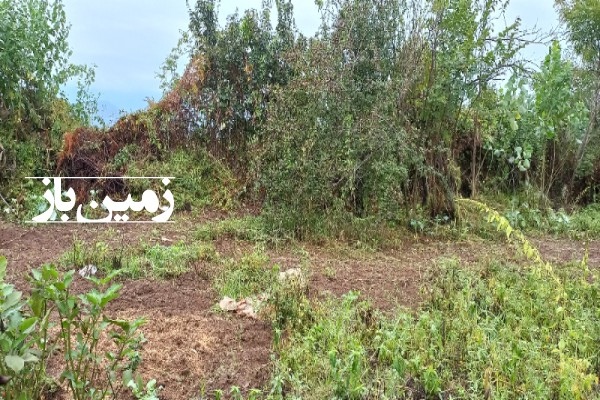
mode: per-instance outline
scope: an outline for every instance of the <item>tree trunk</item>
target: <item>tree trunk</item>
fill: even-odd
[[[590,140],[591,136],[596,128],[596,121],[598,117],[599,108],[600,104],[600,87],[597,87],[594,94],[594,98],[590,115],[590,120],[587,128],[583,138],[576,155],[575,163],[571,178],[569,185],[569,196],[572,196],[577,172],[583,160],[587,146]]]

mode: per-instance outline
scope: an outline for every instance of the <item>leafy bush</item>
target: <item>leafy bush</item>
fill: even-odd
[[[50,326],[50,315],[48,311],[40,307],[33,307],[35,301],[22,301],[22,292],[16,291],[13,285],[5,283],[7,260],[0,255],[0,349],[2,356],[0,371],[4,381],[8,380],[3,390],[3,399],[40,398],[44,391],[51,385],[51,381],[46,375],[46,365],[53,349],[52,345],[46,340]]]
[[[109,275],[102,279],[88,278],[93,287],[89,292],[78,295],[71,294],[71,287],[75,274],[74,270],[62,275],[52,266],[48,265],[33,271],[31,277],[32,287],[31,294],[25,301],[21,301],[22,293],[15,291],[13,286],[5,283],[6,259],[0,256],[0,354],[2,358],[0,373],[7,382],[3,389],[3,399],[24,399],[43,398],[45,393],[53,384],[52,380],[46,373],[46,367],[50,359],[57,354],[63,355],[64,363],[59,364],[62,369],[60,377],[61,382],[66,381],[71,395],[74,399],[99,399],[116,398],[129,383],[123,379],[138,369],[141,360],[139,351],[145,339],[138,330],[145,320],[128,321],[111,318],[106,311],[108,304],[118,297],[121,285],[109,285],[115,274]]]
[[[71,64],[70,59],[72,52],[68,45],[69,27],[63,1],[27,0],[0,0],[0,40],[3,49],[0,58],[0,188],[9,205],[1,203],[3,210],[6,206],[14,212],[24,207],[21,195],[26,188],[22,187],[23,177],[47,175],[54,171],[56,156],[61,146],[62,137],[65,132],[82,124],[91,124],[97,110],[96,99],[89,93],[89,86],[94,78],[94,71],[86,66]],[[69,82],[77,84],[77,99],[72,103],[67,100],[64,87]]]
[[[139,160],[129,165],[127,172],[130,176],[170,176],[175,177],[169,187],[174,196],[176,210],[183,210],[187,211],[200,209],[209,206],[224,209],[230,209],[236,204],[239,184],[231,171],[203,150],[199,149],[192,151],[188,149],[180,149],[175,151],[162,161]],[[160,193],[164,192],[164,188],[160,186],[160,182],[140,179],[128,182],[131,193],[141,195],[145,190],[153,189]]]

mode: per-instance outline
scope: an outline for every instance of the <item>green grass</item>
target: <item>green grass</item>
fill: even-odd
[[[221,238],[225,238],[241,240],[253,242],[266,242],[272,239],[268,234],[262,218],[251,216],[246,216],[239,218],[231,218],[220,221],[212,221],[202,225],[197,229],[195,235],[196,239],[208,241],[209,240],[215,240]]]
[[[225,259],[214,281],[214,285],[220,297],[227,296],[234,299],[240,299],[265,293],[268,289],[272,287],[276,280],[279,267],[275,266],[271,267],[269,259],[263,252],[257,249],[253,252],[244,256],[239,259]]]
[[[600,286],[597,276],[592,280],[590,271],[580,265],[565,265],[560,270],[560,278],[569,297],[556,306],[554,282],[530,270],[514,265],[494,262],[469,270],[462,269],[455,261],[443,263],[432,279],[427,301],[416,315],[400,309],[393,317],[381,315],[352,293],[342,298],[315,304],[311,308],[312,322],[290,331],[286,340],[279,346],[272,386],[274,397],[313,399],[393,399],[400,398],[511,399],[518,398],[547,399],[583,399],[600,398],[596,384],[600,366]]]
[[[600,204],[594,204],[576,211],[570,218],[566,229],[581,233],[591,237],[600,237]]]
[[[91,244],[76,240],[70,250],[61,257],[60,264],[67,267],[82,268],[87,265],[94,265],[103,273],[119,270],[122,277],[134,279],[147,278],[161,279],[174,278],[188,272],[194,263],[202,260],[211,261],[219,257],[212,245],[201,244],[188,245],[182,242],[170,246],[142,244],[136,247],[130,246],[113,249],[107,244],[101,241]]]

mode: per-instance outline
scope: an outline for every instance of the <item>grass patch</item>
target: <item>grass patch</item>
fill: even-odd
[[[162,279],[175,278],[189,271],[191,266],[196,262],[203,260],[210,261],[217,259],[218,255],[212,245],[202,244],[188,245],[182,242],[170,246],[142,244],[137,247],[130,246],[113,249],[107,244],[101,241],[91,244],[82,241],[76,240],[70,250],[61,257],[61,265],[69,267],[82,268],[90,264],[96,266],[100,272],[106,273],[118,270],[123,277],[134,279],[147,278]]]
[[[354,293],[314,305],[311,310],[312,322],[289,331],[289,337],[279,345],[273,387],[274,398],[322,399],[327,398],[359,399],[372,398],[441,398],[474,399],[542,398],[575,399],[598,398],[600,394],[597,385],[600,368],[600,286],[598,279],[584,266],[572,264],[560,268],[560,279],[568,295],[557,307],[555,282],[540,276],[536,271],[498,262],[489,263],[474,270],[462,270],[456,261],[442,264],[431,282],[428,300],[417,315],[399,310],[394,317],[386,317],[375,311]]]
[[[577,210],[570,218],[567,225],[558,232],[577,232],[585,235],[589,237],[600,237],[600,204],[594,204],[587,207]]]
[[[272,240],[267,233],[262,217],[249,216],[245,216],[241,218],[232,218],[219,221],[212,221],[202,225],[196,231],[195,238],[201,240],[215,240],[221,238],[235,239],[253,242],[266,242]]]
[[[214,281],[215,288],[221,297],[227,296],[234,299],[240,299],[265,293],[276,281],[279,270],[278,266],[269,266],[269,259],[260,249],[255,251],[242,257],[238,260],[232,259],[225,260],[223,266],[218,273]]]

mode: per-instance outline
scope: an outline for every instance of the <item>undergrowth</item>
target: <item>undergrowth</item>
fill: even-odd
[[[556,399],[600,399],[598,380],[600,371],[600,282],[598,274],[588,268],[586,259],[579,263],[556,266],[547,263],[521,232],[513,229],[506,218],[480,203],[461,201],[465,208],[476,208],[485,213],[488,222],[504,235],[516,242],[527,260],[521,266],[496,260],[470,268],[462,268],[457,261],[444,261],[433,273],[425,289],[426,299],[417,314],[400,309],[391,316],[376,312],[354,292],[341,298],[312,303],[307,314],[312,317],[276,336],[275,368],[269,398],[405,399],[438,398],[471,399],[511,399],[515,398]]]
[[[175,178],[168,187],[174,195],[176,211],[188,211],[201,209],[209,206],[227,210],[235,207],[237,198],[238,183],[230,170],[203,150],[193,150],[180,149],[175,151],[164,160],[149,162],[145,160],[139,160],[130,163],[127,172],[128,176],[143,176],[156,177],[169,176]],[[153,189],[160,193],[164,192],[164,188],[160,186],[160,181],[140,179],[129,181],[131,193],[141,195],[146,189]]]
[[[240,218],[231,218],[219,221],[212,221],[202,225],[197,229],[195,235],[196,239],[208,241],[224,238],[248,241],[253,242],[270,242],[276,240],[269,235],[263,221],[262,217],[245,216]]]
[[[374,311],[355,294],[349,294],[340,301],[332,300],[313,306],[314,323],[294,331],[279,350],[273,386],[275,397],[312,399],[331,398],[363,399],[368,398],[445,398],[468,399],[550,398],[571,399],[598,398],[597,379],[600,369],[600,302],[598,281],[590,282],[592,273],[582,265],[566,265],[561,271],[560,277],[568,297],[556,307],[554,281],[541,279],[537,272],[498,262],[487,264],[474,271],[460,268],[457,262],[447,262],[441,265],[432,281],[427,301],[416,316],[406,311],[398,311],[394,317],[386,317]]]
[[[79,240],[75,240],[72,248],[61,257],[60,264],[70,268],[75,267],[80,269],[93,264],[100,272],[107,273],[114,271],[120,271],[120,277],[134,279],[147,278],[164,279],[177,277],[189,271],[193,264],[200,261],[209,261],[219,257],[213,246],[201,243],[190,245],[181,242],[168,246],[142,243],[138,246],[124,246],[114,249],[105,242],[100,241],[90,244]]]
[[[279,267],[269,265],[269,258],[259,249],[254,250],[256,251],[243,256],[239,259],[227,259],[223,260],[223,264],[214,280],[214,286],[221,297],[227,296],[234,299],[241,299],[249,296],[262,294],[275,282]]]

